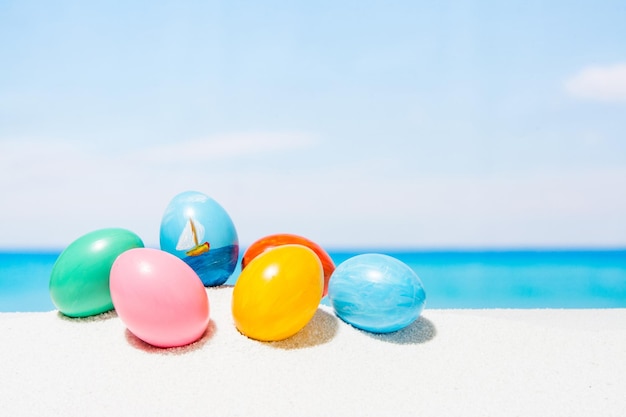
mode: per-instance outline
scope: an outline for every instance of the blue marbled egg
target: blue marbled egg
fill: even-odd
[[[238,236],[232,220],[223,207],[213,199],[202,193],[194,191],[186,191],[175,196],[166,208],[162,218],[160,230],[160,245],[161,249],[178,257],[187,263],[198,275],[205,286],[215,286],[223,284],[233,273],[237,264],[239,252]]]
[[[426,295],[420,278],[408,265],[393,257],[381,254],[372,253],[359,255],[350,258],[339,265],[332,274],[329,282],[328,295],[330,303],[338,317],[357,328],[374,333],[386,333],[399,330],[411,324],[420,316],[425,304]]]

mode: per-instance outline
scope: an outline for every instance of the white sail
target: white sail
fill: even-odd
[[[178,242],[176,246],[176,250],[188,250],[193,248],[197,246],[200,241],[204,238],[205,229],[199,222],[189,219],[179,238]],[[194,228],[195,230],[195,237],[194,234]]]

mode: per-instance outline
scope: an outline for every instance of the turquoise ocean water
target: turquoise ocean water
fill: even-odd
[[[409,265],[421,278],[427,294],[426,308],[626,308],[626,250],[592,250],[440,251],[406,251],[370,250],[362,251],[332,250],[328,252],[337,265],[352,256],[363,253],[383,253],[395,257]],[[60,252],[0,252],[0,312],[24,311],[47,311],[55,309],[48,295],[48,281],[53,264]],[[237,279],[238,269],[226,284],[233,284]]]

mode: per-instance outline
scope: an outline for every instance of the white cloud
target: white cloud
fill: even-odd
[[[201,162],[219,159],[225,159],[271,152],[278,152],[288,150],[304,149],[315,145],[316,139],[310,134],[299,132],[257,133],[239,133],[227,134],[196,140],[192,140],[154,147],[143,150],[136,156],[141,160],[149,162],[168,163],[193,162]]]
[[[626,101],[626,62],[609,66],[591,66],[583,69],[565,82],[565,89],[570,95],[580,98],[601,101]]]

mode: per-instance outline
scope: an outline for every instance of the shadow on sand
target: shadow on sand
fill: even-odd
[[[202,337],[197,341],[187,345],[178,347],[164,348],[157,347],[149,344],[140,339],[127,329],[125,331],[125,337],[130,346],[148,353],[164,355],[178,355],[200,350],[212,338],[216,331],[216,326],[214,321],[210,319],[207,329]]]
[[[433,339],[437,333],[436,328],[430,320],[424,317],[419,317],[418,319],[408,326],[395,332],[387,333],[373,333],[361,330],[362,333],[374,339],[385,342],[403,345],[412,344],[420,344],[425,343]]]
[[[318,308],[315,314],[309,323],[304,328],[294,335],[284,340],[272,342],[264,342],[269,346],[280,349],[289,350],[307,348],[324,344],[330,342],[336,335],[338,328],[338,319],[333,315],[323,310]]]
[[[68,316],[64,314],[57,310],[57,316],[61,319],[65,321],[77,323],[84,323],[106,321],[112,319],[116,319],[118,316],[115,310],[109,310],[111,311],[104,312],[96,315],[84,317],[74,317]]]

